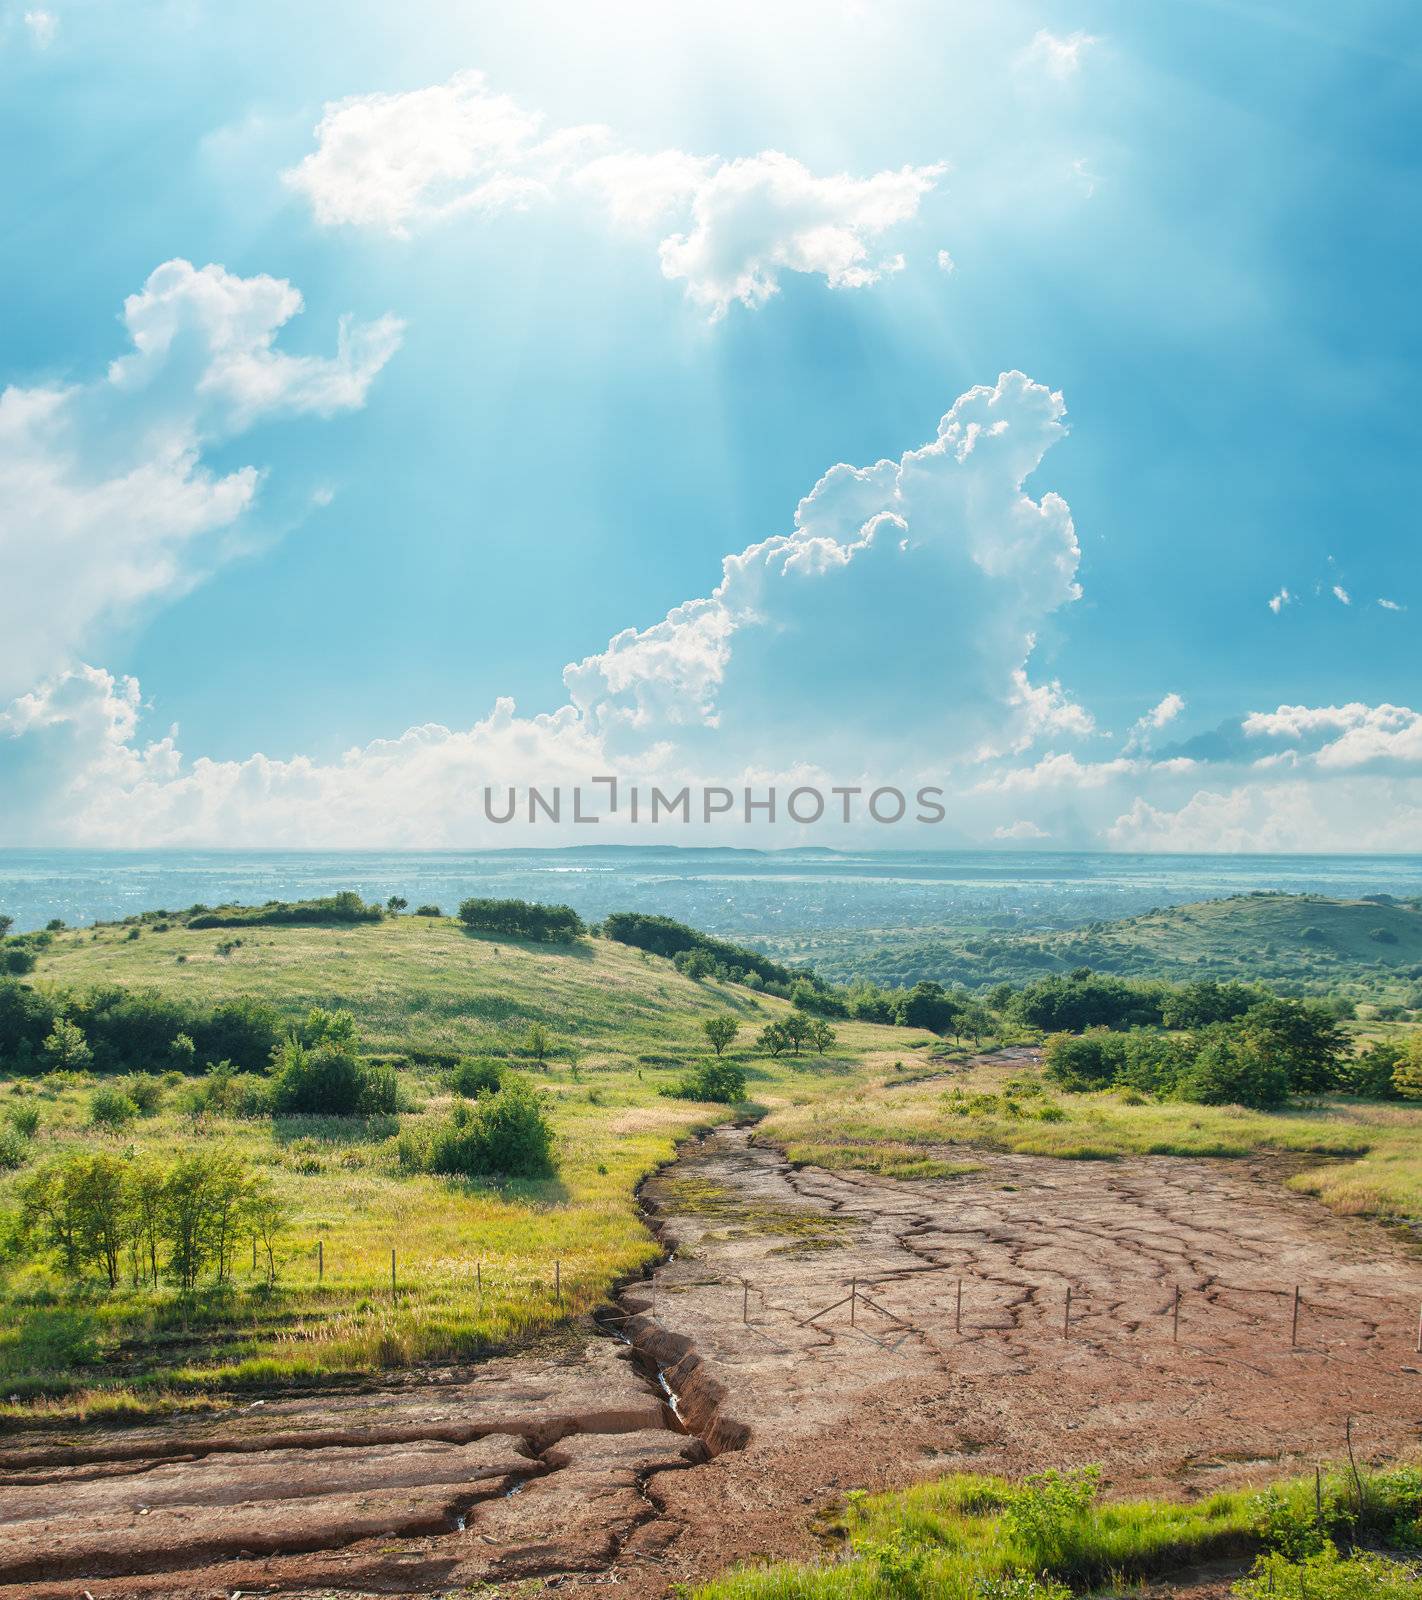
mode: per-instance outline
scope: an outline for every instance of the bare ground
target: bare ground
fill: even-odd
[[[359,1396],[301,1398],[159,1427],[12,1436],[0,1443],[0,1598],[380,1594],[456,1594],[483,1584],[539,1577],[569,1595],[658,1596],[740,1560],[815,1554],[824,1512],[853,1487],[886,1488],[950,1470],[1021,1472],[1100,1461],[1113,1492],[1191,1495],[1340,1457],[1349,1416],[1360,1464],[1414,1452],[1422,1425],[1422,1362],[1414,1347],[1422,1263],[1373,1224],[1341,1219],[1279,1187],[1277,1171],[1241,1162],[1155,1158],[1105,1163],[986,1156],[980,1172],[935,1183],[793,1168],[744,1129],[716,1133],[647,1187],[648,1208],[674,1253],[651,1284],[628,1289],[609,1328],[637,1347],[596,1335],[562,1357],[503,1361]],[[1158,1594],[1224,1595],[1226,1578],[1165,1583]],[[663,1401],[651,1360],[676,1394],[676,1415]],[[1297,1348],[1292,1343],[1294,1286],[1301,1288]]]

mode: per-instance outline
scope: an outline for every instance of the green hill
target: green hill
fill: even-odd
[[[611,1285],[659,1254],[636,1204],[638,1180],[672,1157],[678,1141],[737,1110],[665,1093],[712,1053],[701,1023],[728,1014],[740,1027],[725,1056],[744,1072],[749,1097],[765,1107],[835,1095],[923,1043],[922,1031],[841,1022],[827,1052],[768,1057],[755,1042],[761,1026],[790,1012],[786,1002],[739,984],[685,976],[668,960],[601,938],[546,945],[471,935],[452,919],[416,916],[330,925],[199,927],[159,914],[127,923],[53,934],[25,983],[43,991],[156,990],[198,1014],[243,997],[272,1005],[294,1026],[315,1006],[352,1011],[361,1053],[397,1062],[399,1115],[336,1116],[248,1114],[201,1100],[208,1078],[172,1070],[173,1058],[156,1049],[144,1082],[159,1102],[117,1124],[99,1120],[95,1103],[135,1080],[73,1067],[47,1072],[32,1062],[0,1063],[0,1392],[10,1411],[36,1398],[74,1411],[185,1403],[184,1397],[349,1374],[402,1363],[458,1360],[544,1338],[603,1303]],[[155,1290],[125,1254],[112,1290],[76,1282],[23,1248],[7,1254],[28,1182],[58,1163],[95,1152],[165,1166],[192,1155],[230,1156],[273,1190],[287,1212],[270,1285],[264,1246],[243,1232],[230,1277],[185,1294],[165,1275]],[[457,1108],[447,1067],[455,1058],[489,1054],[525,1074],[543,1096],[554,1137],[557,1173],[546,1179],[455,1179],[409,1166],[401,1146],[449,1123]],[[533,1059],[525,1043],[535,1022],[549,1035],[545,1066]]]
[[[911,984],[924,978],[973,987],[1004,982],[1018,984],[1046,973],[1084,966],[1128,976],[1181,980],[1205,976],[1267,982],[1288,993],[1341,993],[1383,1005],[1422,1006],[1422,905],[1383,896],[1345,902],[1317,895],[1251,894],[1154,910],[1114,922],[1094,922],[1072,931],[1021,934],[982,930],[920,930],[877,936],[871,933],[773,941],[775,951],[812,963],[825,977],[842,980],[857,975],[883,983]]]

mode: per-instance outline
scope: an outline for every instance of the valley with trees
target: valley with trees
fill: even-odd
[[[490,1473],[532,1517],[546,1498],[552,1554],[526,1559],[506,1515],[449,1499],[465,1468],[412,1467],[411,1510],[387,1509],[402,1560],[453,1565],[469,1585],[611,1573],[635,1595],[704,1583],[707,1600],[879,1595],[1056,1600],[1234,1559],[1228,1581],[1198,1577],[1164,1594],[1389,1595],[1412,1579],[1383,1553],[1422,1528],[1422,1476],[1399,1429],[1422,1287],[1422,1012],[1357,964],[1334,988],[1277,985],[1235,963],[1060,963],[1013,980],[841,978],[648,913],[586,921],[566,906],[466,898],[456,911],[340,893],[319,900],[150,912],[95,927],[5,931],[0,955],[0,1481],[16,1483],[118,1450],[157,1463],[203,1451],[281,1454],[246,1421],[254,1404],[325,1436],[361,1394],[332,1493],[391,1430],[465,1450],[496,1433],[405,1422],[412,1399],[490,1382],[519,1397],[523,1461]],[[204,1535],[176,1556],[137,1536],[100,1557],[25,1522],[0,1590],[65,1569],[179,1595],[195,1573],[333,1584],[338,1548],[374,1590],[387,1583],[389,1553],[308,1522],[264,1541],[254,1525],[224,1533],[194,1468],[185,1487]],[[1197,1482],[1167,1407],[1154,1446],[1127,1447],[1133,1430],[1079,1441],[1035,1385],[1054,1368],[1075,1415],[1103,1383],[1139,1395],[1142,1417],[1195,1383],[1227,1410],[1250,1455]],[[625,1440],[617,1480],[636,1491],[611,1547],[567,1529],[586,1492],[559,1438],[598,1436]],[[765,1450],[774,1466],[767,1516],[708,1568],[696,1536]],[[609,1394],[642,1384],[656,1421],[621,1433],[585,1395],[556,1427],[525,1378]],[[1264,1338],[1257,1392],[1233,1391],[1213,1361]],[[493,1541],[476,1559],[432,1527],[427,1501]],[[1367,1432],[1368,1468],[1339,1478],[1342,1416]],[[1005,1424],[986,1415],[1003,1359],[1023,1373]],[[1277,1332],[1284,1261],[1295,1282],[1293,1344]],[[1097,950],[1141,940],[1134,920],[1090,935]],[[908,1432],[890,1398],[902,1384],[920,1398]],[[1331,1474],[1310,1512],[1310,1460]],[[1343,1413],[1326,1400],[1332,1373],[1351,1396]]]

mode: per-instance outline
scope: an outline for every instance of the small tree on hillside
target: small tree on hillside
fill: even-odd
[[[42,1048],[47,1068],[63,1070],[82,1070],[92,1063],[92,1052],[83,1031],[74,1023],[61,1016],[55,1019],[51,1032],[44,1040]]]
[[[810,1025],[808,1043],[822,1056],[837,1043],[837,1036],[834,1029],[822,1018],[815,1018]]]
[[[549,1034],[542,1023],[534,1022],[529,1027],[525,1042],[525,1050],[534,1060],[540,1068],[545,1067],[550,1048]]]
[[[702,1024],[702,1030],[718,1057],[722,1055],[724,1051],[734,1040],[739,1030],[739,1025],[735,1018],[726,1013],[705,1019]]]
[[[14,918],[7,914],[0,913],[0,941],[7,937],[14,922]]]
[[[408,899],[398,895],[392,895],[387,899],[386,908],[391,915],[397,915],[408,907]]]
[[[1397,1092],[1408,1099],[1422,1099],[1422,1034],[1414,1034],[1409,1041],[1405,1054],[1395,1067],[1393,1073],[1393,1084]]]
[[[762,1028],[757,1037],[757,1048],[775,1059],[790,1046],[790,1041],[783,1023],[773,1021]]]
[[[785,1019],[782,1025],[793,1055],[799,1056],[806,1045],[811,1041],[814,1021],[802,1012],[793,1011]]]

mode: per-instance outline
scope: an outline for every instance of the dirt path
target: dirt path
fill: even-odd
[[[1349,1415],[1362,1458],[1381,1460],[1416,1448],[1422,1414],[1422,1363],[1413,1350],[1422,1265],[1374,1226],[1340,1220],[1246,1164],[1157,1158],[1100,1164],[986,1156],[983,1171],[948,1181],[905,1183],[860,1174],[797,1170],[742,1129],[715,1133],[647,1187],[648,1205],[674,1254],[650,1284],[627,1291],[613,1329],[638,1347],[595,1336],[560,1359],[507,1361],[367,1395],[290,1400],[207,1421],[0,1440],[0,1598],[376,1594],[441,1594],[528,1577],[552,1579],[564,1594],[656,1596],[738,1560],[814,1552],[816,1515],[853,1487],[886,1487],[949,1470],[1024,1471],[1100,1461],[1114,1489],[1192,1493],[1338,1456]],[[1303,1289],[1297,1348],[1291,1348],[1293,1285]],[[678,1413],[666,1405],[647,1357],[666,1373]],[[1172,1339],[1175,1288],[1182,1290],[1179,1341]]]

